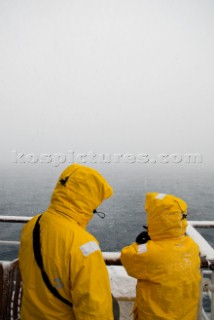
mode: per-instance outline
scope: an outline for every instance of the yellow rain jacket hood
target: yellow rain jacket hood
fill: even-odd
[[[51,199],[50,209],[54,209],[61,212],[65,213],[71,217],[84,227],[86,226],[93,216],[93,212],[102,202],[104,200],[108,198],[112,195],[112,188],[108,184],[104,178],[95,170],[91,168],[85,167],[78,164],[74,164],[66,168],[62,173],[57,183]]]
[[[176,238],[184,235],[186,231],[187,223],[186,216],[187,218],[187,204],[183,200],[172,195],[168,195],[160,193],[146,193],[145,209],[147,214],[147,220],[149,228],[148,232],[152,240],[158,240],[166,238]]]
[[[41,251],[44,268],[53,287],[55,287],[61,296],[72,303],[73,307],[66,305],[52,294],[47,287],[42,277],[41,272],[35,260],[33,249],[33,230],[38,216],[34,217],[24,226],[21,237],[21,243],[19,253],[19,261],[23,284],[23,292],[21,310],[21,320],[93,320],[113,320],[111,291],[107,269],[97,240],[89,233],[84,228],[93,216],[93,210],[97,208],[104,200],[111,196],[112,189],[103,177],[95,170],[78,164],[74,164],[65,169],[58,180],[52,196],[49,208],[43,213],[39,222],[40,226],[40,233]]]
[[[146,193],[145,209],[147,214],[148,230],[151,240],[144,244],[140,244],[134,243],[124,248],[121,253],[121,261],[130,276],[138,279],[136,290],[136,300],[134,310],[134,320],[193,320],[197,319],[198,308],[200,289],[200,274],[199,270],[200,266],[199,249],[198,245],[189,237],[185,235],[187,224],[186,220],[187,214],[187,205],[183,200],[171,195],[167,195],[159,193]]]

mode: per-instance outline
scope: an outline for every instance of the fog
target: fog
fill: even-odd
[[[203,159],[203,167],[213,167],[214,150],[212,146],[214,137],[213,112],[214,93],[213,86],[214,62],[214,2],[193,0],[150,0],[146,1],[108,0],[77,1],[65,0],[30,0],[8,1],[0,0],[0,93],[1,126],[0,130],[1,148],[0,165],[22,162],[26,155],[32,154],[39,158],[43,154],[67,154],[72,151],[76,154],[92,152],[100,154],[150,154],[155,158],[161,153],[182,155],[192,153],[200,154]]]

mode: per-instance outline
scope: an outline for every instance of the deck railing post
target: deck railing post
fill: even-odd
[[[201,268],[200,273],[201,273],[201,277],[200,292],[200,297],[198,309],[198,315],[197,320],[201,320],[202,318],[202,309],[203,305],[202,307],[203,301],[202,303],[203,299],[203,271]]]
[[[211,320],[214,320],[214,270],[212,270],[211,283],[210,292],[211,290]]]

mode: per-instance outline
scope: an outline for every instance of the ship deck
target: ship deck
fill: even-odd
[[[187,234],[199,245],[201,253],[201,271],[203,278],[201,286],[201,299],[198,311],[198,320],[214,320],[214,249],[198,231],[197,228],[214,228],[214,221],[188,221]],[[121,264],[119,252],[103,252],[103,256],[107,266],[111,287],[112,293],[119,303],[121,315],[120,316],[120,320],[129,320],[133,318],[131,314],[135,297],[136,280],[128,275]],[[6,261],[0,261],[0,319],[9,320],[15,320],[19,319],[19,315],[21,299],[21,280],[18,267],[18,259],[12,262]],[[21,223],[25,223],[31,218],[29,217],[0,216],[0,222]],[[9,245],[7,244],[18,246],[20,241],[0,241],[0,246]],[[7,315],[3,315],[4,311],[4,307],[8,309]]]

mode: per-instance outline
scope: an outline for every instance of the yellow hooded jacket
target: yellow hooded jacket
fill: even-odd
[[[21,244],[19,252],[19,259],[20,267],[23,283],[23,293],[21,311],[21,319],[24,320],[66,320],[113,320],[112,305],[112,300],[107,269],[100,250],[97,240],[84,229],[93,215],[93,210],[97,208],[103,201],[112,195],[112,190],[104,178],[95,170],[76,164],[74,164],[65,169],[58,181],[52,196],[50,206],[40,219],[40,225],[41,251],[43,260],[44,268],[52,285],[57,289],[61,296],[68,300],[73,304],[73,308],[65,304],[55,297],[49,290],[44,282],[39,268],[34,258],[32,238],[33,229],[38,216],[35,217],[28,222],[23,229],[21,237]]]
[[[174,196],[156,193],[147,193],[145,208],[147,213],[148,231],[151,240],[144,244],[139,245],[136,243],[124,248],[121,253],[121,259],[124,266],[130,276],[138,279],[136,290],[136,300],[134,310],[134,319],[141,320],[196,320],[197,316],[200,290],[200,269],[199,247],[191,238],[185,235],[187,225],[186,216],[187,206],[184,201]]]

